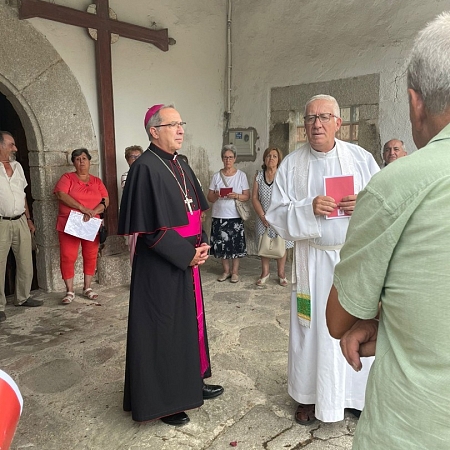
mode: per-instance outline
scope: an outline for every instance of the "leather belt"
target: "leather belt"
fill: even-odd
[[[22,213],[22,214],[15,216],[12,217],[0,216],[0,220],[7,220],[12,221],[20,219],[25,213]]]

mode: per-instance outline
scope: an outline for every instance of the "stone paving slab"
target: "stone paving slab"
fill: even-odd
[[[142,449],[163,450],[218,450],[236,448],[240,450],[254,449],[287,450],[350,449],[356,422],[352,415],[337,424],[314,423],[306,428],[293,422],[294,401],[287,395],[287,355],[289,320],[289,288],[280,287],[273,276],[263,288],[254,285],[260,271],[260,261],[252,256],[241,260],[240,283],[217,282],[216,278],[222,271],[220,261],[210,258],[202,270],[213,377],[208,382],[224,385],[226,391],[222,396],[205,402],[202,407],[188,412],[192,422],[181,428],[168,426],[159,421],[137,424],[122,409],[123,383],[129,285],[113,288],[94,286],[100,295],[96,303],[83,298],[78,288],[75,302],[66,306],[59,304],[63,294],[36,292],[37,297],[45,300],[44,306],[37,308],[17,308],[9,304],[6,309],[7,321],[0,324],[0,367],[16,380],[24,397],[24,410],[11,449],[54,450],[138,450]],[[272,273],[276,275],[276,264],[272,262]]]

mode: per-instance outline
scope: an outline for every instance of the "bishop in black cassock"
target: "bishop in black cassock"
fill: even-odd
[[[182,425],[190,420],[183,411],[201,406],[204,399],[216,397],[224,391],[221,386],[205,385],[202,379],[211,376],[206,325],[204,318],[200,282],[194,283],[194,275],[199,277],[198,265],[202,265],[208,256],[207,236],[201,228],[200,213],[209,207],[192,169],[182,160],[177,158],[176,150],[181,147],[184,132],[179,113],[172,107],[158,105],[149,110],[144,123],[153,143],[131,167],[122,197],[118,231],[122,236],[138,233],[132,269],[128,326],[124,398],[124,410],[131,411],[133,420],[144,421],[160,418],[165,422],[174,425]],[[198,215],[198,231],[187,237],[181,236],[194,216]]]

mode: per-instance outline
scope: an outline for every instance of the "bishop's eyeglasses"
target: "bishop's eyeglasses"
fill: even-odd
[[[163,124],[154,126],[154,128],[163,127],[168,127],[171,129],[175,127],[180,127],[184,128],[184,127],[186,124],[186,122],[178,122],[174,121],[167,124]]]
[[[308,115],[304,116],[304,123],[310,125],[315,123],[318,118],[321,123],[326,123],[330,121],[332,116],[336,118],[339,117],[331,113],[322,113],[320,114],[312,115]]]

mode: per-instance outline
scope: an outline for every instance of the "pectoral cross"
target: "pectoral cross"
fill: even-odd
[[[191,203],[193,203],[193,200],[190,198],[186,196],[184,202],[186,205],[191,215],[193,215],[192,206],[191,208]]]

